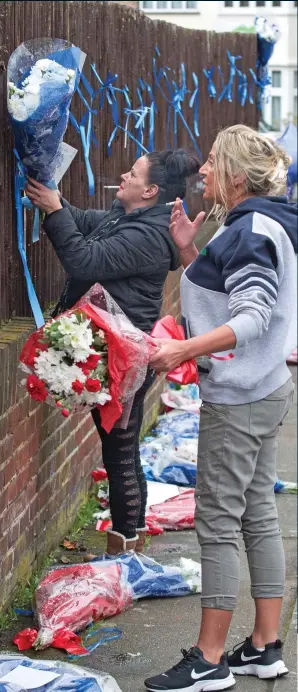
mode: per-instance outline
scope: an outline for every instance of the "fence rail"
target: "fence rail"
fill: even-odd
[[[192,71],[199,77],[199,126],[200,136],[197,140],[204,159],[219,128],[242,121],[254,127],[258,124],[256,106],[248,101],[242,106],[234,90],[233,101],[212,99],[208,93],[207,82],[202,70],[214,66],[214,81],[219,93],[221,89],[221,75],[216,67],[220,66],[226,84],[230,75],[227,50],[234,56],[241,55],[243,59],[237,64],[245,74],[256,65],[256,41],[253,35],[232,33],[228,34],[202,31],[192,31],[167,23],[148,19],[141,13],[114,3],[81,1],[71,2],[33,1],[0,2],[0,244],[0,324],[13,317],[31,315],[17,246],[13,183],[14,168],[13,141],[6,110],[6,69],[9,55],[21,42],[30,38],[50,36],[69,39],[88,54],[83,73],[92,81],[90,65],[95,64],[102,79],[106,78],[108,71],[118,75],[116,86],[127,85],[134,99],[133,108],[137,105],[135,92],[139,77],[152,84],[152,57],[156,56],[157,64],[176,70],[175,80],[181,84],[181,63],[185,63],[188,84],[192,84]],[[107,141],[114,127],[110,104],[106,101],[94,120],[94,132],[99,146],[92,146],[91,161],[96,187],[94,197],[89,197],[82,148],[78,134],[70,124],[65,140],[80,151],[63,181],[62,192],[77,207],[107,208],[115,195],[106,185],[116,185],[122,172],[128,170],[136,156],[136,145],[129,138],[125,149],[124,133],[119,130],[113,140],[111,157],[107,152]],[[27,212],[25,223],[27,257],[32,277],[42,308],[46,308],[56,300],[64,280],[64,273],[47,239],[42,232],[39,243],[31,244],[32,216]],[[156,89],[155,149],[163,149],[166,145],[168,103]],[[183,123],[178,119],[177,132],[177,144],[193,150],[193,144]],[[200,195],[193,184],[189,189],[188,202],[191,212],[199,209],[202,203]],[[82,116],[85,109],[77,93],[73,99],[72,110],[78,121]],[[188,124],[193,122],[194,114],[187,98],[183,108],[183,114]],[[119,94],[119,108],[123,110],[125,104],[123,95]],[[168,144],[173,145],[173,130]],[[173,79],[173,72],[168,71],[169,78]],[[144,140],[145,147],[148,141],[147,134]],[[156,45],[160,54],[158,58]]]

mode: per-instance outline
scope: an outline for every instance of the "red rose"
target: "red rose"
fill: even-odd
[[[99,482],[107,479],[107,473],[105,469],[95,469],[91,474],[93,479],[95,482]]]
[[[86,390],[89,392],[95,393],[100,391],[101,389],[101,384],[99,381],[99,380],[92,378],[88,378],[85,383]]]
[[[96,354],[92,354],[87,358],[86,362],[77,362],[76,365],[81,368],[81,369],[86,376],[88,376],[90,372],[96,368],[98,364],[99,360],[101,360],[101,356]]]
[[[87,359],[87,360],[85,364],[90,370],[94,370],[97,366],[99,361],[101,360],[101,356],[98,354],[91,354]]]
[[[27,390],[32,398],[37,401],[45,401],[48,394],[45,383],[36,376],[31,374],[27,379]]]
[[[87,364],[88,363],[78,362],[75,364],[81,369],[83,373],[87,376],[90,374],[90,369]]]
[[[84,388],[84,386],[79,380],[75,380],[74,382],[73,380],[72,387],[73,391],[78,394],[81,394]]]
[[[67,416],[68,418],[70,414],[68,410],[64,408],[61,411],[62,415],[67,418]]]

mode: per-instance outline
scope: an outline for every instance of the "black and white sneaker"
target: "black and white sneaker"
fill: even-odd
[[[148,691],[153,692],[216,692],[222,690],[226,690],[234,686],[236,682],[228,666],[226,656],[222,657],[219,664],[212,664],[206,661],[203,656],[201,650],[196,647],[192,647],[189,651],[182,650],[183,658],[178,664],[166,672],[146,680],[145,685]]]
[[[232,652],[228,652],[228,664],[232,673],[240,675],[252,675],[262,679],[274,679],[285,675],[289,672],[284,663],[282,656],[282,644],[280,640],[267,644],[263,650],[255,648],[252,644],[252,638],[248,637],[245,641],[235,646]]]

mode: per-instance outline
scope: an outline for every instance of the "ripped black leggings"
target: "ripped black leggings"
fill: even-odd
[[[93,419],[99,433],[102,443],[102,449],[103,463],[109,479],[110,505],[113,529],[129,539],[135,537],[136,529],[145,528],[145,517],[147,498],[147,484],[141,465],[139,445],[139,436],[143,418],[144,400],[148,390],[154,381],[155,373],[149,370],[142,386],[135,395],[127,429],[115,428],[108,434],[101,426],[100,413],[96,409],[92,411]]]

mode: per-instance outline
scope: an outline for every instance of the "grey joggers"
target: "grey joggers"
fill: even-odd
[[[271,598],[283,596],[285,573],[285,563],[274,493],[274,486],[276,479],[276,438],[278,430],[292,403],[294,387],[291,377],[285,384],[265,399],[248,404],[234,405],[203,403],[200,421],[195,525],[201,547],[202,575],[202,607],[231,610],[235,607],[239,588],[240,572],[238,537],[242,531],[248,559],[251,581],[251,593],[253,598]]]

